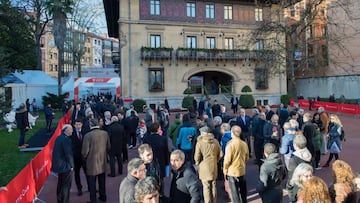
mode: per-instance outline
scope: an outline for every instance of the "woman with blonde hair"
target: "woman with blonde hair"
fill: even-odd
[[[356,189],[356,185],[354,183],[355,176],[354,175],[352,169],[350,165],[344,161],[340,160],[336,160],[332,165],[332,167],[334,182],[329,188],[330,196],[333,202],[340,203],[344,202],[349,203],[356,203],[357,199]]]
[[[313,177],[313,168],[310,164],[304,163],[300,163],[295,169],[293,174],[288,182],[286,186],[286,188],[288,191],[289,202],[296,202],[298,193],[303,188],[305,183],[311,178]]]
[[[329,120],[330,122],[328,128],[328,132],[327,139],[328,137],[327,146],[328,151],[329,149],[330,154],[326,164],[323,165],[323,167],[329,167],[330,162],[331,162],[334,156],[337,161],[339,158],[338,152],[339,153],[340,153],[342,149],[341,141],[340,137],[343,130],[343,126],[338,116],[334,114],[332,114],[329,116]]]
[[[299,192],[298,196],[298,200],[297,203],[331,203],[328,187],[324,181],[320,178],[315,176],[311,178],[304,184],[304,185],[303,189]]]

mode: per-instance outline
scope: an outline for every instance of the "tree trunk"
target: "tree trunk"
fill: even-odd
[[[66,25],[66,15],[63,11],[59,10],[54,17],[54,28],[53,26],[54,37],[55,43],[58,49],[58,95],[61,95],[61,80],[63,68],[64,52],[64,44],[66,37],[66,30],[67,32]]]

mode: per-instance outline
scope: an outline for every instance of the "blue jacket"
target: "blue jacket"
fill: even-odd
[[[281,146],[279,150],[280,154],[283,154],[285,158],[286,157],[290,158],[291,157],[294,150],[293,144],[294,134],[290,134],[286,132],[285,132],[284,136],[281,139]]]
[[[176,143],[176,145],[177,147],[180,143],[180,148],[183,150],[189,150],[193,149],[193,141],[195,141],[197,134],[196,128],[191,126],[184,126],[180,128],[178,137]]]
[[[232,139],[231,135],[231,131],[229,130],[230,131],[226,131],[222,137],[221,140],[221,148],[224,154],[225,154],[225,150],[227,142],[231,140]]]

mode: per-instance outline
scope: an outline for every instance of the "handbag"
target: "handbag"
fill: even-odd
[[[339,147],[336,143],[337,142],[333,142],[329,150],[331,154],[332,153],[337,153],[341,152],[340,148]]]

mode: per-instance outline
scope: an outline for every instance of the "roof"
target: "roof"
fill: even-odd
[[[17,71],[6,76],[1,79],[1,81],[5,84],[10,84],[8,83],[17,84],[38,85],[57,85],[57,80],[53,78],[44,72],[39,70],[24,70],[21,72]]]

